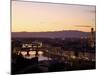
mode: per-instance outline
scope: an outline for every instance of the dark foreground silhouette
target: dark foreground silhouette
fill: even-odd
[[[48,72],[52,72],[67,71],[82,70],[95,69],[96,68],[95,63],[96,62],[90,61],[81,60],[75,61],[75,60],[70,62],[58,61],[61,59],[57,60],[53,60],[47,61],[48,60],[44,61],[38,61],[38,57],[36,57],[32,59],[28,59],[24,58],[21,56],[17,56],[16,59],[12,60],[12,64],[11,68],[12,66],[11,73],[12,75],[16,74],[20,74],[35,73],[39,73]]]

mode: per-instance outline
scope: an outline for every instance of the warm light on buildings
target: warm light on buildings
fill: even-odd
[[[27,55],[27,52],[25,51],[21,51],[21,53],[23,56]]]
[[[29,51],[30,56],[31,55],[35,55],[36,53],[36,51]]]
[[[38,55],[43,55],[43,51],[38,51]]]

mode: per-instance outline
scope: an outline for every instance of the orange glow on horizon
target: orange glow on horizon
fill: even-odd
[[[30,32],[40,32],[55,31],[72,30],[76,30],[80,31],[89,32],[91,31],[91,27],[93,27],[95,30],[95,6],[88,6],[72,5],[68,5],[58,4],[38,3],[24,2],[16,1],[12,1],[12,32],[23,32],[21,31]]]

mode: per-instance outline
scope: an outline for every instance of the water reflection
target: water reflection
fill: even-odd
[[[36,53],[36,51],[29,51],[29,55],[32,56],[30,55],[35,55]]]
[[[36,51],[29,51],[29,55],[27,55],[27,51],[22,51],[20,52],[23,57],[27,59],[31,59],[35,57],[36,57]],[[51,58],[49,58],[45,56],[44,57],[44,52],[42,51],[38,51],[38,59],[39,61],[46,60],[51,60]]]
[[[38,51],[38,55],[41,56],[43,55],[43,51]]]
[[[19,52],[24,56],[28,54],[26,53],[28,52],[24,51]]]

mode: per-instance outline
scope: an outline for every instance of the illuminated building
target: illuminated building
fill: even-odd
[[[91,34],[89,38],[89,46],[92,48],[96,47],[95,46],[95,35],[94,30],[95,29],[91,28]]]

